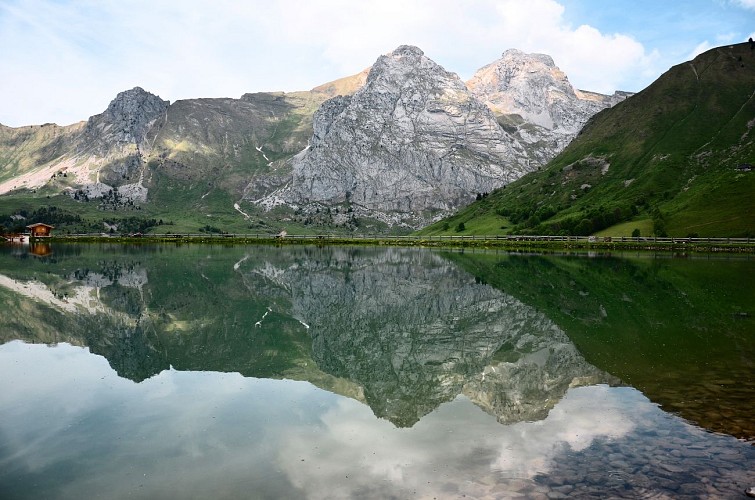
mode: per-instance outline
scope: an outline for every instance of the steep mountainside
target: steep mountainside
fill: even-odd
[[[542,54],[527,54],[515,49],[510,49],[503,53],[501,58],[477,71],[467,84],[473,95],[485,103],[493,110],[502,126],[526,146],[532,160],[543,165],[557,155],[577,134],[590,117],[601,110],[612,106],[632,94],[618,91],[611,96],[577,90],[570,83],[566,75],[557,67],[550,56]]]
[[[390,54],[380,57],[371,69],[366,84],[352,96],[337,97],[326,102],[315,115],[313,136],[309,148],[294,159],[292,180],[286,188],[276,193],[267,203],[287,203],[299,205],[348,203],[357,213],[417,227],[422,225],[435,214],[457,208],[471,202],[477,192],[486,192],[512,181],[531,169],[525,149],[498,125],[489,108],[473,97],[458,76],[446,71],[428,58],[416,47],[402,46]]]
[[[75,146],[75,140],[86,127],[87,122],[81,122],[66,126],[61,126],[54,124],[34,125],[14,128],[5,126],[0,124],[0,196],[12,190],[27,187],[38,187],[45,184],[55,170],[50,172],[42,171],[42,167],[60,159],[64,152],[73,150]],[[39,182],[30,182],[30,176],[31,172],[39,172]]]
[[[418,48],[405,46],[379,59],[373,67],[304,92],[244,94],[241,98],[189,99],[170,103],[138,87],[120,93],[102,113],[80,123],[63,127],[51,124],[16,128],[0,127],[0,226],[18,228],[30,217],[73,231],[127,231],[187,232],[208,231],[260,232],[363,231],[417,228],[470,203],[478,195],[504,185],[539,166],[569,139],[584,118],[611,100],[596,94],[585,101],[546,56],[530,56],[517,52],[479,72],[468,89],[459,78],[430,60]],[[474,93],[496,109],[498,119]],[[170,227],[155,227],[159,220],[170,221]]]
[[[451,230],[463,222],[465,230],[489,232],[529,232],[549,234],[590,234],[603,230],[603,234],[628,236],[632,233],[680,236],[755,236],[755,173],[752,166],[755,162],[755,53],[748,43],[711,49],[690,61],[673,67],[645,90],[594,116],[574,141],[544,169],[527,176],[467,208],[451,219],[427,228],[429,234]]]

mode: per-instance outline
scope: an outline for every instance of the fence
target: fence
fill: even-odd
[[[108,237],[119,238],[123,237],[149,239],[245,239],[269,240],[274,239],[323,241],[324,240],[370,240],[419,242],[420,241],[444,241],[455,242],[467,240],[476,241],[523,242],[603,243],[618,242],[645,244],[683,244],[687,243],[712,244],[755,244],[755,238],[730,238],[726,237],[708,238],[650,237],[610,237],[588,236],[546,236],[524,235],[438,235],[434,236],[412,235],[366,235],[362,234],[342,235],[335,234],[317,235],[301,235],[287,234],[283,236],[276,234],[252,233],[182,233],[139,235],[113,235],[105,233],[94,233],[92,234],[76,234],[61,236],[66,239],[87,238],[104,238]]]

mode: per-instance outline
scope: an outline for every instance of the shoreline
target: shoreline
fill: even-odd
[[[349,245],[445,248],[469,248],[542,251],[559,250],[611,251],[615,250],[648,251],[678,253],[755,253],[755,238],[657,238],[536,236],[398,236],[376,235],[343,236],[339,235],[292,235],[280,236],[269,234],[252,234],[248,235],[232,234],[170,234],[164,235],[122,236],[84,235],[56,236],[32,239],[32,243],[60,242],[71,243],[117,243],[140,244],[167,243],[190,244],[223,244],[230,245],[253,244],[292,245]]]

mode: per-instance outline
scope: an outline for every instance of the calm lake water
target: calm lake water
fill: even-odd
[[[755,260],[746,257],[560,256],[530,256],[491,252],[450,252],[392,248],[55,245],[44,247],[0,247],[0,498],[315,498],[740,498],[755,482]]]

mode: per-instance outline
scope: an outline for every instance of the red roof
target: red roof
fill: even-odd
[[[33,223],[35,224],[28,225],[25,227],[31,229],[31,228],[43,226],[46,227],[53,229],[54,229],[54,226],[42,223]]]

